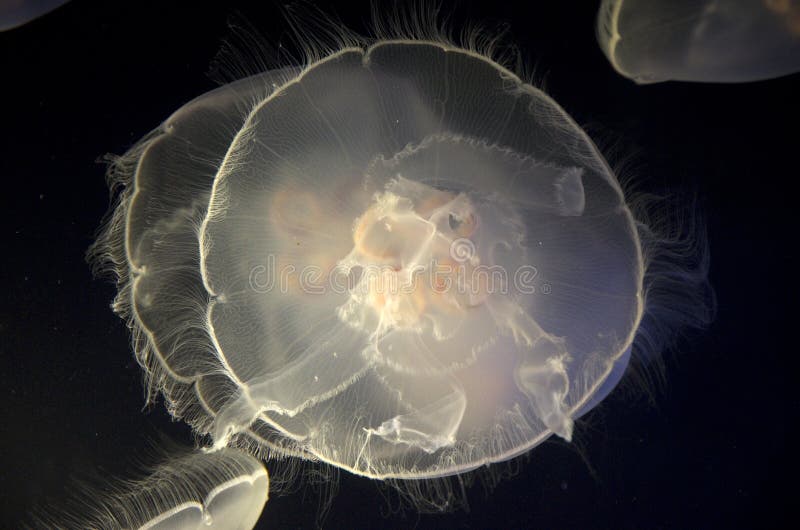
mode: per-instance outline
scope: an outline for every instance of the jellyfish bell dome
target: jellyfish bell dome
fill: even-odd
[[[643,311],[644,258],[635,222],[610,167],[587,136],[552,99],[479,51],[437,41],[395,38],[342,48],[301,68],[265,72],[221,87],[190,102],[111,166],[111,176],[124,189],[96,249],[118,273],[120,291],[114,307],[132,326],[137,357],[146,372],[151,393],[163,393],[171,414],[211,437],[213,451],[233,444],[263,454],[280,454],[321,461],[372,478],[420,479],[456,474],[521,454],[554,434],[570,440],[575,419],[601,401],[622,377]]]

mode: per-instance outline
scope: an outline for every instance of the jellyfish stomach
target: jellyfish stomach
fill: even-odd
[[[377,195],[365,213],[354,223],[352,251],[338,263],[339,272],[356,278],[350,287],[348,301],[338,308],[338,316],[343,322],[368,334],[375,345],[392,330],[420,334],[428,332],[438,341],[450,338],[471,310],[483,304],[488,294],[488,284],[482,276],[473,274],[482,262],[472,238],[477,235],[479,220],[477,210],[466,194],[441,191],[429,186],[404,179],[398,179]],[[420,197],[420,187],[426,188],[427,193]],[[371,349],[380,355],[380,347]]]

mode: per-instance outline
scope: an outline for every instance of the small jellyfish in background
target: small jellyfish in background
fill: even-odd
[[[800,71],[800,1],[790,0],[603,0],[597,19],[597,35],[601,48],[615,69],[624,76],[642,84],[673,80],[712,82],[744,82],[773,78]]]
[[[194,529],[241,530],[253,528],[257,521],[268,498],[269,477],[262,463],[251,455],[232,449],[226,449],[209,454],[194,452],[171,458],[141,479],[124,481],[112,479],[99,493],[86,491],[74,500],[80,503],[80,509],[68,510],[57,517],[39,515],[35,527],[44,528],[190,530]]]
[[[50,12],[69,0],[0,0],[0,31],[6,31],[23,25]]]
[[[93,254],[117,274],[119,291],[113,307],[132,327],[137,359],[145,370],[150,396],[163,394],[173,416],[184,420],[209,441],[208,454],[236,446],[259,456],[288,456],[320,462],[403,487],[404,481],[456,475],[524,453],[554,434],[570,441],[576,419],[600,402],[622,378],[644,316],[656,314],[661,303],[689,323],[703,304],[697,286],[705,283],[705,269],[689,270],[692,253],[659,239],[635,218],[609,165],[582,129],[551,98],[493,59],[495,40],[475,34],[458,47],[427,17],[411,16],[393,24],[375,23],[377,38],[359,38],[337,27],[306,39],[306,66],[278,68],[229,83],[186,104],[111,166],[110,177],[119,197]],[[443,508],[447,499],[418,498],[420,508]]]

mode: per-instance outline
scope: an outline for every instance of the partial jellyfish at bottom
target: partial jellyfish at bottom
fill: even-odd
[[[254,528],[269,497],[269,476],[262,462],[253,456],[237,450],[228,448],[211,453],[181,451],[177,456],[174,451],[163,463],[151,467],[146,474],[135,479],[110,478],[100,487],[89,488],[78,484],[76,496],[70,499],[75,508],[53,512],[40,513],[35,516],[34,528],[177,530],[242,530]]]
[[[493,60],[491,48],[458,47],[432,31],[425,35],[399,33],[372,40],[347,37],[335,51],[323,53],[303,67],[268,71],[227,84],[188,103],[110,167],[111,184],[119,190],[116,206],[92,253],[117,275],[119,292],[113,307],[132,327],[137,359],[146,372],[149,396],[163,395],[172,415],[189,423],[208,444],[200,455],[237,448],[261,457],[277,455],[326,463],[358,475],[397,483],[457,475],[520,455],[554,435],[571,440],[576,419],[598,404],[623,376],[648,302],[648,268],[658,255],[632,211],[609,165],[582,129],[550,97]],[[663,269],[697,281],[675,282],[674,312],[692,314],[695,286],[705,280],[702,272],[686,272],[677,258]]]

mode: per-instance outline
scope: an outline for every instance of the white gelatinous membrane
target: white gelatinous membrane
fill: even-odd
[[[598,16],[597,33],[600,46],[615,69],[621,74],[639,83],[649,83],[672,80],[715,82],[743,82],[772,78],[800,71],[800,3],[796,0],[603,0]]]
[[[115,480],[101,489],[80,492],[88,503],[73,511],[59,514],[58,521],[47,522],[48,517],[41,517],[37,527],[161,530],[180,529],[248,530],[255,526],[268,498],[269,482],[267,471],[259,460],[249,454],[233,449],[224,449],[213,453],[195,452],[171,459],[156,468],[143,479],[124,481]]]
[[[613,173],[588,137],[550,97],[480,53],[438,41],[401,38],[342,48],[300,69],[267,72],[226,85],[186,105],[112,166],[112,178],[126,187],[96,249],[113,264],[121,282],[115,309],[131,322],[138,359],[147,372],[151,392],[163,392],[172,414],[212,438],[214,449],[239,444],[260,453],[314,458],[371,478],[419,479],[451,475],[516,456],[555,434],[570,440],[574,420],[605,397],[623,375],[644,307],[645,262],[636,225]]]

